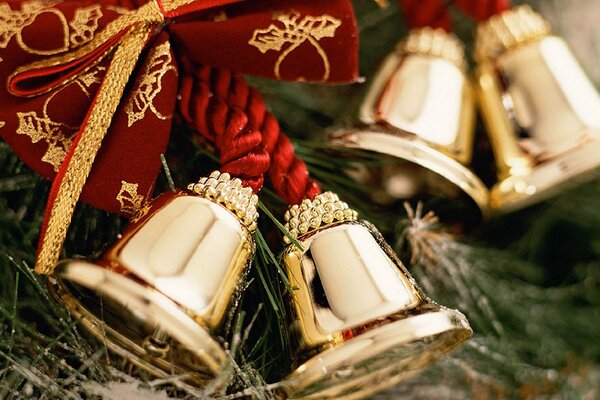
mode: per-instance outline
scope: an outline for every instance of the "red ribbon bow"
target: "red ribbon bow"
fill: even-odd
[[[165,151],[176,101],[178,54],[183,54],[193,62],[255,75],[287,80],[349,82],[357,79],[357,31],[351,5],[348,0],[264,0],[258,1],[228,0],[164,0],[152,1],[132,10],[119,7],[112,1],[33,1],[0,2],[0,78],[9,84],[0,89],[0,135],[14,149],[25,163],[41,175],[54,180],[47,211],[41,242],[47,232],[58,229],[59,243],[50,246],[53,254],[62,244],[69,223],[52,227],[52,220],[66,214],[69,221],[73,211],[59,201],[67,191],[67,203],[74,203],[79,196],[78,181],[85,182],[81,196],[84,201],[112,212],[129,213],[140,207],[151,191],[160,167],[160,155]],[[46,258],[37,272],[50,272],[56,257]],[[72,167],[76,163],[90,163],[91,172]],[[90,151],[96,142],[100,152]]]

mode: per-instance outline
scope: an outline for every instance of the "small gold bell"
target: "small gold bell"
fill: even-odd
[[[362,126],[355,129],[336,132],[332,139],[332,144],[372,151],[410,161],[420,168],[416,169],[396,168],[379,171],[384,189],[392,198],[403,199],[413,197],[418,191],[443,192],[449,197],[455,197],[465,192],[485,215],[488,210],[488,190],[478,177],[469,169],[473,151],[475,106],[474,93],[467,77],[463,46],[457,38],[441,29],[421,28],[412,31],[406,40],[400,43],[397,50],[388,56],[373,81],[359,112]]]
[[[476,57],[479,63],[477,74],[478,98],[497,164],[498,182],[492,189],[490,199],[494,212],[501,213],[521,208],[548,197],[567,183],[589,177],[589,173],[600,166],[600,96],[577,62],[564,41],[550,34],[548,23],[528,6],[521,6],[493,17],[479,26],[476,41]]]
[[[69,312],[112,351],[155,376],[164,377],[174,374],[186,374],[193,383],[202,383],[220,373],[227,360],[225,351],[215,336],[225,321],[230,304],[235,299],[237,284],[253,258],[254,244],[251,233],[256,227],[257,212],[256,205],[258,200],[250,188],[242,187],[240,179],[232,179],[225,173],[214,172],[207,178],[200,179],[198,183],[189,185],[188,190],[165,193],[150,203],[145,213],[127,227],[118,241],[98,261],[67,260],[60,263],[55,276],[49,277],[49,286],[55,299],[66,306]]]
[[[373,225],[357,219],[357,214],[330,191],[290,208],[286,214],[286,226],[302,247],[289,243],[284,251],[283,260],[292,288],[293,321],[291,327],[295,369],[286,379],[284,389],[288,397],[295,399],[349,399],[360,398],[391,385],[410,374],[428,365],[466,340],[472,332],[466,319],[460,312],[437,305],[424,294]]]

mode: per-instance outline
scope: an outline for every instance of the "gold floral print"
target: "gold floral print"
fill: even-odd
[[[128,126],[130,127],[136,122],[144,118],[148,110],[161,120],[165,120],[170,117],[162,114],[157,110],[153,102],[162,89],[162,80],[165,74],[170,71],[177,73],[175,66],[173,65],[169,41],[157,46],[153,49],[145,69],[142,74],[142,78],[137,88],[132,92],[132,96],[129,101],[126,107],[126,112],[128,116]]]
[[[63,13],[54,6],[59,2],[35,0],[21,3],[21,10],[12,10],[9,4],[0,2],[0,48],[6,48],[10,41],[14,37],[20,48],[29,54],[46,55],[52,55],[60,53],[81,45],[91,40],[98,27],[98,21],[102,16],[101,5],[93,5],[76,11],[72,21],[68,22]],[[34,23],[38,16],[45,13],[56,15],[62,26],[62,43],[59,47],[52,49],[37,49],[26,43],[22,35],[23,29]]]
[[[327,54],[318,42],[323,38],[330,37],[334,37],[336,29],[341,25],[342,21],[326,14],[319,16],[306,16],[302,18],[298,12],[294,11],[286,14],[275,14],[274,19],[280,23],[278,24],[273,23],[265,29],[256,29],[248,43],[256,48],[263,54],[270,50],[281,52],[274,67],[274,73],[277,78],[281,78],[280,73],[280,68],[281,64],[286,57],[303,43],[307,41],[314,47],[322,58],[325,70],[322,80],[328,80],[330,73],[330,64]],[[281,51],[285,44],[289,45],[282,53]]]
[[[45,102],[40,116],[36,111],[22,112],[17,112],[17,117],[19,122],[16,133],[26,135],[30,137],[33,144],[43,140],[49,145],[41,161],[51,164],[56,172],[62,163],[72,143],[73,137],[80,127],[72,126],[59,122],[54,121],[48,114],[48,106],[54,97],[61,93],[68,85],[53,93]],[[91,85],[100,83],[100,79],[97,76],[98,72],[104,69],[99,67],[95,70],[86,74],[75,80],[71,84],[78,85],[88,98],[90,97],[89,89]]]
[[[92,5],[92,6],[76,10],[73,20],[68,24],[72,29],[70,36],[70,41],[71,47],[77,47],[90,41],[93,37],[95,32],[98,28],[98,20],[102,17],[102,13],[100,5]]]
[[[136,221],[148,212],[149,206],[146,202],[146,198],[138,193],[138,183],[130,183],[125,181],[121,181],[121,188],[115,199],[120,203],[120,211],[124,214],[132,216],[132,221]]]

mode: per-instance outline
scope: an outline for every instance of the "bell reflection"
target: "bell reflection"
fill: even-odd
[[[579,180],[589,177],[589,173],[600,166],[600,96],[562,39],[550,35],[548,25],[541,16],[527,6],[522,6],[493,17],[479,27],[476,45],[479,64],[477,79],[479,99],[483,115],[493,148],[498,170],[498,182],[491,192],[491,207],[498,213],[511,211],[544,199],[550,196],[575,178]]]
[[[357,325],[380,318],[405,308],[416,305],[420,299],[418,293],[412,289],[407,277],[403,275],[393,262],[379,247],[374,238],[365,226],[354,224],[342,224],[323,231],[303,240],[303,244],[310,250],[301,257],[301,271],[294,271],[294,277],[299,273],[305,276],[306,281],[296,281],[299,287],[306,285],[305,289],[315,304],[314,316],[306,315],[304,320],[315,320],[315,330],[326,336],[336,331],[345,330]],[[333,247],[339,250],[333,252]]]
[[[377,183],[384,190],[373,200],[384,202],[412,198],[422,194],[434,194],[449,198],[467,197],[472,200],[484,216],[488,210],[488,192],[486,187],[470,169],[473,148],[475,107],[474,93],[466,73],[466,65],[463,46],[455,36],[438,29],[424,28],[411,31],[407,39],[401,43],[396,51],[389,55],[375,77],[360,108],[359,117],[362,124],[354,128],[341,130],[332,136],[332,145],[364,149],[410,162],[402,165],[383,163],[381,169],[369,171],[368,181]]]
[[[145,213],[127,227],[115,244],[96,261],[64,260],[58,267],[56,276],[49,279],[50,291],[86,329],[112,351],[134,365],[157,377],[166,378],[172,375],[185,375],[185,379],[196,384],[202,384],[223,372],[227,357],[218,336],[236,296],[237,287],[252,259],[254,250],[252,232],[256,227],[256,205],[258,200],[251,189],[242,187],[240,179],[231,179],[228,174],[214,173],[186,189],[162,194],[144,209]]]
[[[154,213],[152,217],[134,228],[134,232],[128,231],[124,233],[123,237],[103,258],[108,265],[118,265],[137,276],[156,289],[202,318],[203,322],[211,328],[219,327],[225,314],[225,308],[229,302],[245,263],[239,263],[238,259],[247,260],[252,249],[249,234],[240,223],[236,216],[220,205],[202,197],[183,195],[174,195]]]
[[[286,217],[289,231],[297,237],[301,248],[289,243],[284,253],[284,263],[291,285],[296,289],[291,292],[293,313],[291,329],[293,340],[295,370],[286,379],[285,393],[291,398],[316,399],[361,398],[371,392],[392,384],[424,367],[458,346],[471,335],[471,331],[467,321],[461,313],[441,307],[425,296],[379,233],[370,223],[356,220],[356,213],[351,210],[333,194],[328,192],[291,208]]]

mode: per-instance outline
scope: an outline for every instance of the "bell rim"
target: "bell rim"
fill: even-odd
[[[473,201],[481,213],[482,219],[486,220],[491,216],[490,201],[490,191],[479,177],[461,163],[409,132],[395,131],[356,129],[358,130],[345,130],[334,133],[330,139],[331,145],[365,150],[383,154],[408,161],[433,172],[445,179],[457,187]]]
[[[347,367],[343,365],[334,366],[327,372],[323,372],[326,368],[321,361],[324,355],[338,353],[345,348],[367,338],[362,334],[336,345],[305,361],[284,379],[282,389],[290,399],[314,400],[319,399],[358,399],[389,387],[427,367],[439,359],[455,350],[469,338],[473,332],[466,318],[461,312],[431,303],[436,309],[416,315],[410,315],[402,319],[375,328],[367,332],[371,337],[379,332],[386,331],[395,333],[385,347],[373,355],[357,362],[365,361],[409,345],[429,344],[428,350],[409,357],[392,359],[381,367],[362,375],[356,375],[348,380],[332,384],[326,384],[320,391],[303,394],[302,391],[314,385],[327,373],[331,377]],[[412,329],[412,337],[406,337],[406,332],[399,332],[406,329]],[[351,389],[351,393],[345,392]]]
[[[545,162],[532,168],[528,176],[510,176],[495,184],[490,191],[490,207],[493,216],[501,215],[522,209],[544,201],[566,189],[573,188],[580,184],[590,181],[600,176],[600,140],[596,139],[591,143],[551,160]],[[537,180],[541,182],[536,184]]]
[[[152,287],[146,286],[136,280],[109,270],[102,266],[84,260],[68,259],[60,262],[54,273],[47,278],[47,287],[53,299],[66,308],[67,312],[81,324],[96,340],[105,345],[110,351],[158,379],[171,377],[175,374],[186,375],[182,379],[197,385],[202,385],[223,373],[228,356],[218,341],[212,338],[208,330],[204,327],[180,306],[169,298]],[[89,280],[90,273],[102,273],[105,282],[122,282],[136,284],[145,295],[144,300],[151,303],[166,313],[172,314],[184,324],[191,328],[189,334],[199,337],[203,343],[203,349],[197,350],[188,345],[183,344],[181,338],[169,332],[171,337],[202,362],[209,372],[194,370],[173,362],[167,358],[154,355],[126,335],[106,323],[101,316],[90,310],[73,292],[66,283],[67,281],[90,290],[97,294],[108,297],[125,307],[130,308],[126,303],[97,287],[89,287],[82,281]],[[89,275],[77,282],[77,276]],[[172,329],[167,326],[167,331]]]

